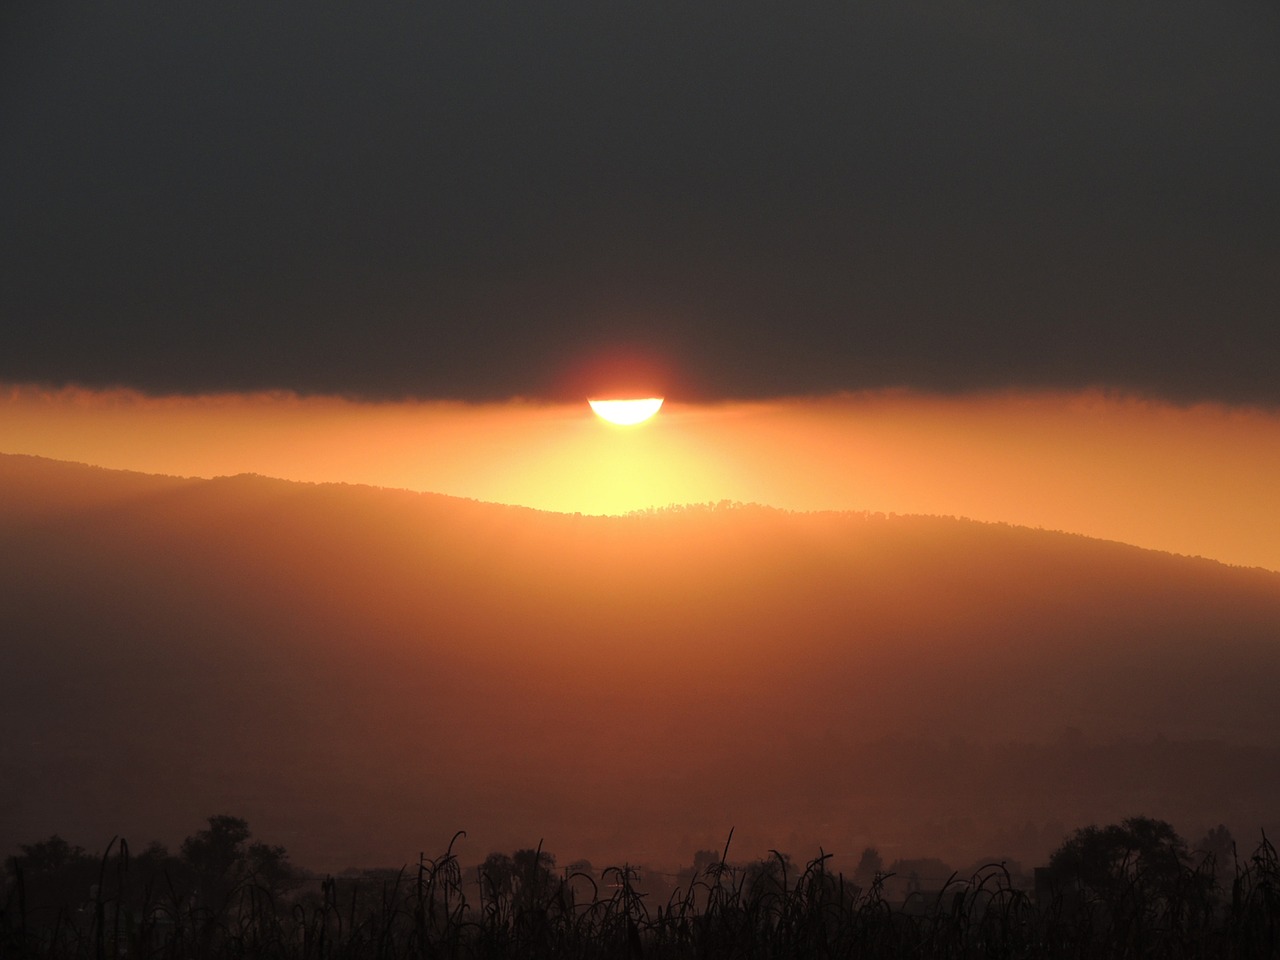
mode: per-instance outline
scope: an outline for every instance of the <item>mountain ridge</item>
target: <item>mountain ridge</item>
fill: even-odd
[[[853,836],[911,832],[910,820],[943,816],[1076,823],[1158,802],[1207,820],[1238,817],[1245,832],[1268,820],[1275,785],[1255,766],[1279,746],[1280,710],[1271,691],[1280,670],[1280,574],[1051,531],[946,518],[790,513],[755,506],[679,509],[632,517],[577,516],[385,488],[299,483],[245,475],[215,479],[167,478],[0,455],[0,606],[6,626],[0,712],[11,734],[0,756],[7,778],[27,788],[0,802],[0,842],[131,821],[187,824],[220,808],[276,825],[283,840],[309,835],[306,863],[373,862],[383,848],[367,838],[380,823],[390,845],[425,821],[442,834],[571,836],[588,850],[647,850],[739,826],[741,836],[774,837],[779,829],[822,839],[822,824]],[[1187,747],[1153,765],[1150,779],[1096,782],[1080,767],[1065,799],[1032,790],[1033,781],[1057,782],[1055,737],[1073,727],[1096,743],[1145,741],[1162,734]],[[997,773],[1023,793],[990,791],[919,744],[1038,742],[1036,761],[1002,760]],[[1196,782],[1208,741],[1221,743],[1220,784]],[[903,743],[897,761],[873,745]]]
[[[1234,569],[1259,571],[1280,577],[1280,572],[1257,565],[1234,563],[1199,554],[1188,554],[1135,544],[1119,539],[1095,536],[1061,528],[1025,525],[999,520],[984,520],[956,514],[904,513],[866,509],[795,510],[758,502],[725,500],[669,504],[612,514],[584,514],[580,512],[558,511],[429,491],[354,482],[292,480],[254,472],[245,472],[207,477],[157,473],[128,469],[105,467],[81,461],[62,460],[36,455],[0,452],[0,464],[27,461],[50,466],[80,468],[105,474],[152,478],[158,481],[215,482],[258,480],[301,487],[376,491],[449,502],[478,504],[510,511],[551,516],[630,520],[723,511],[748,510],[794,517],[875,520],[939,520],[993,527],[1032,531],[1077,538],[1097,543],[1109,543],[1144,552],[1210,563]],[[6,465],[4,478],[11,479],[13,471]]]

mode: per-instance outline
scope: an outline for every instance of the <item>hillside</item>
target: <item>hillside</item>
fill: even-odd
[[[678,858],[737,827],[745,844],[834,844],[843,856],[868,841],[914,853],[1038,855],[1079,822],[1140,812],[1173,819],[1186,831],[1223,820],[1245,833],[1274,820],[1280,723],[1280,575],[1057,533],[944,518],[782,513],[755,507],[698,508],[619,518],[569,516],[393,490],[291,483],[252,476],[194,480],[125,473],[28,457],[0,456],[0,714],[0,779],[20,787],[0,792],[0,843],[6,848],[56,831],[90,845],[124,829],[172,841],[210,812],[237,813],[313,867],[404,861],[468,829],[477,854],[542,838],[563,855]]]

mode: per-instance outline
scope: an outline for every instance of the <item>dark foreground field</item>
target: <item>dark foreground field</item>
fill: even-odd
[[[479,869],[464,870],[451,849],[403,870],[304,879],[289,867],[282,848],[240,843],[219,849],[231,818],[215,818],[173,858],[157,846],[133,855],[122,840],[94,858],[54,837],[8,859],[0,918],[0,956],[7,958],[371,958],[782,958],[803,957],[1088,958],[1153,957],[1206,958],[1275,957],[1280,949],[1280,862],[1265,836],[1252,853],[1225,864],[1185,857],[1161,863],[1144,852],[1103,865],[1077,860],[1071,870],[1058,860],[1038,875],[1035,890],[1019,889],[1002,866],[994,863],[934,890],[890,902],[882,874],[861,886],[829,870],[823,855],[796,869],[785,856],[733,866],[725,855],[689,876],[668,898],[659,901],[642,891],[638,872],[628,867],[555,871],[553,858],[539,849],[492,856]],[[1111,829],[1078,831],[1075,838],[1087,845]]]

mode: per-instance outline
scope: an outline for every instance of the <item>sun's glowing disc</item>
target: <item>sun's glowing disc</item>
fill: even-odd
[[[614,424],[626,426],[641,423],[656,414],[664,402],[664,398],[645,398],[643,399],[604,399],[588,401],[593,411],[603,419]]]

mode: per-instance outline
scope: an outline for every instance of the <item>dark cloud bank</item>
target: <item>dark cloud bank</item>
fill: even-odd
[[[797,10],[759,3],[358,4],[238,2],[192,7],[128,0],[107,5],[16,4],[0,16],[0,206],[6,211],[0,241],[0,379],[133,385],[156,391],[276,387],[367,394],[489,398],[576,390],[575,365],[598,354],[637,347],[669,369],[668,387],[690,396],[751,396],[894,385],[939,389],[1106,384],[1180,398],[1279,403],[1280,170],[1280,13],[1268,3],[886,4],[816,3]]]

